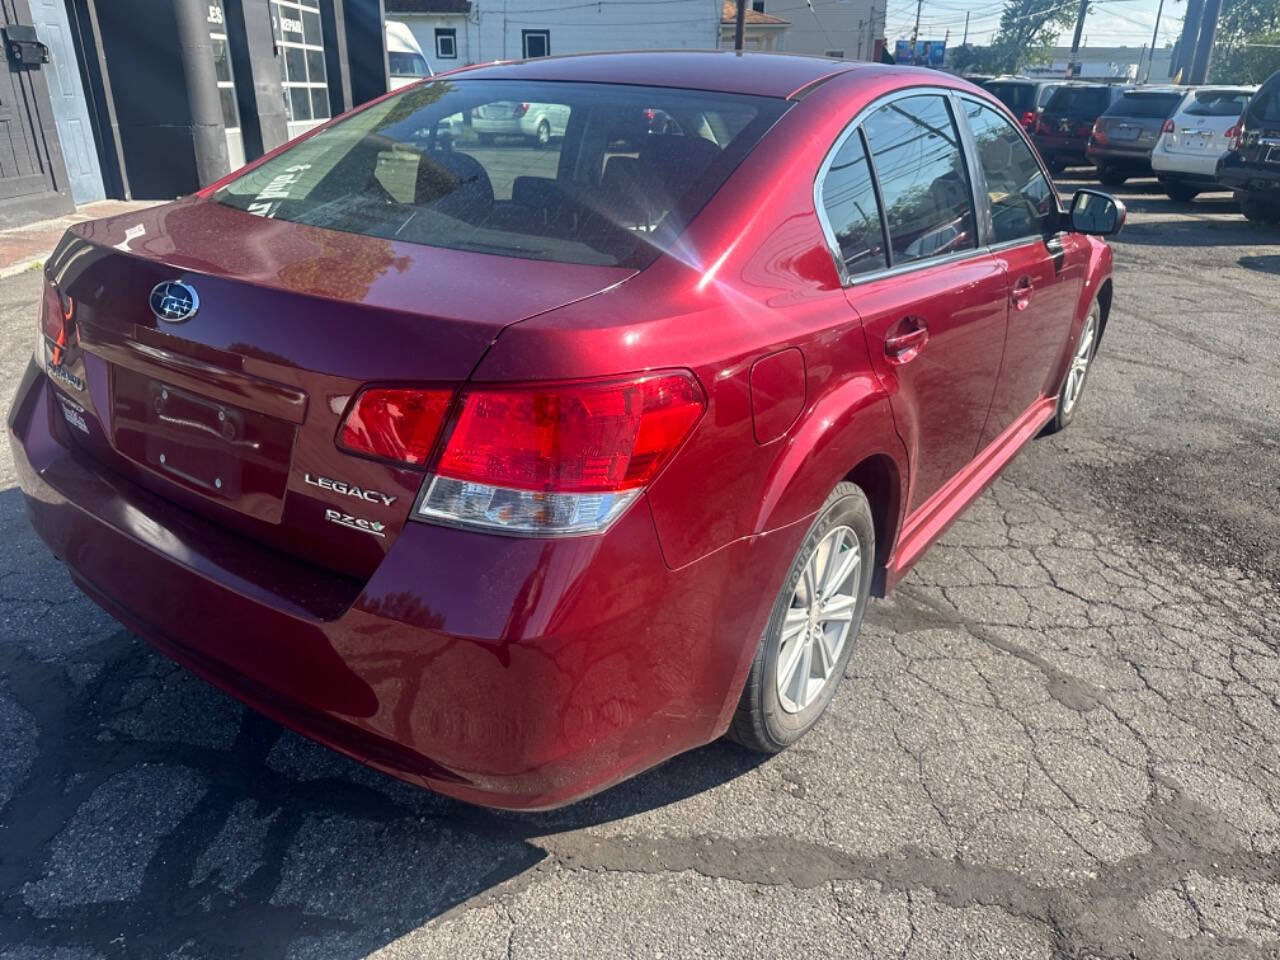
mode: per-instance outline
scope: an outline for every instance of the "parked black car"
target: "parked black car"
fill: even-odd
[[[981,85],[1003,103],[1029,132],[1034,130],[1037,119],[1055,89],[1064,83],[1059,80],[1049,80],[1012,76],[1002,76],[985,82]]]
[[[1268,78],[1253,97],[1243,114],[1231,149],[1219,160],[1216,173],[1218,181],[1234,190],[1244,216],[1250,220],[1280,223],[1280,70]]]
[[[1187,94],[1187,88],[1171,87],[1151,87],[1129,89],[1101,115],[1093,126],[1085,155],[1097,167],[1099,180],[1107,186],[1119,186],[1132,176],[1152,176],[1151,154],[1159,139],[1166,121],[1175,113]]]

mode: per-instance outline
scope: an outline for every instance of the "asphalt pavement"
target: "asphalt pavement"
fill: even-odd
[[[541,957],[1280,958],[1280,398],[1280,229],[1247,224],[1221,193],[1178,206],[1141,181],[1118,191],[1130,203],[1130,225],[1116,243],[1115,306],[1078,417],[1064,434],[1034,441],[888,600],[875,603],[858,652],[824,722],[798,746],[767,761],[717,742],[562,812],[504,815],[458,804],[385,778],[261,719],[168,662],[83,598],[27,527],[6,444],[0,452],[0,959],[183,958]],[[34,342],[40,277],[31,272],[0,282],[0,388],[5,408]]]

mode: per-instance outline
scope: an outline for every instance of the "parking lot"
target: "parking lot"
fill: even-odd
[[[798,747],[766,760],[718,742],[564,811],[535,815],[498,814],[463,806],[370,772],[259,717],[172,665],[89,603],[28,529],[7,445],[0,452],[0,959],[200,957],[288,958],[719,956],[869,957],[1280,958],[1280,427],[1280,229],[1246,223],[1224,193],[1174,205],[1148,179],[1120,188],[1131,217],[1116,245],[1115,307],[1077,419],[1067,432],[1034,442],[888,599],[873,606],[863,640],[828,716]],[[0,377],[5,408],[33,344],[41,279],[33,272],[0,282]]]

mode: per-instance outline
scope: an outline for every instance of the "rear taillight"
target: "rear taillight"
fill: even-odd
[[[511,387],[473,387],[463,394],[447,441],[413,515],[418,519],[525,535],[555,536],[600,531],[622,513],[679,447],[703,413],[706,401],[692,375],[681,372],[648,375],[624,380],[564,382]]]
[[[528,102],[522,102],[517,105],[513,113],[513,116],[518,118],[523,116],[528,112],[530,105]]]
[[[78,336],[73,322],[74,304],[71,298],[60,293],[55,284],[46,280],[42,302],[40,322],[40,335],[37,343],[36,360],[42,367],[46,356],[56,366],[63,362],[65,351],[78,343]]]
[[[1100,122],[1095,122],[1093,125],[1089,135],[1091,136],[1096,143],[1107,143],[1107,136],[1100,124]]]
[[[426,466],[447,414],[453,393],[449,390],[386,388],[367,388],[360,393],[344,419],[338,435],[338,445],[347,451],[416,466]]]
[[[1026,129],[1030,129],[1035,125],[1036,119],[1036,115],[1034,111],[1025,111],[1020,118],[1021,125]]]
[[[1175,124],[1173,119],[1166,119],[1161,130],[1162,134],[1171,134],[1175,132]]]
[[[1244,131],[1244,124],[1242,120],[1236,124],[1230,127],[1225,133],[1229,151],[1234,152],[1238,152],[1242,143]]]

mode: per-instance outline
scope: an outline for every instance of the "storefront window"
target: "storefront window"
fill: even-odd
[[[273,30],[278,50],[278,61],[290,136],[295,136],[331,117],[324,54],[324,41],[319,10],[319,0],[270,0]]]
[[[224,9],[221,2],[208,2],[207,18],[218,89],[231,169],[236,169],[244,165],[245,157],[233,75],[227,40]]]

